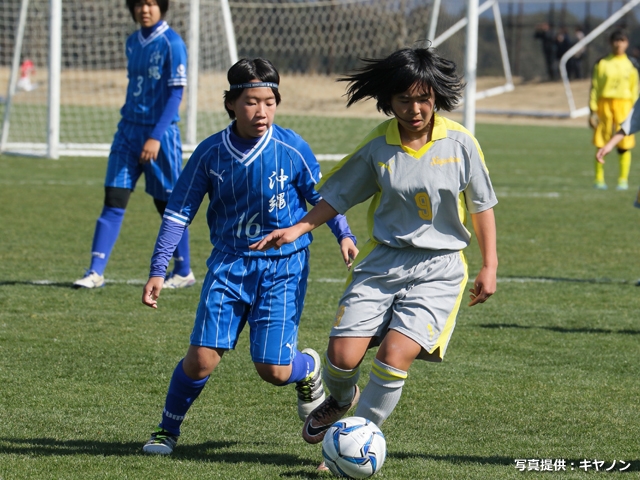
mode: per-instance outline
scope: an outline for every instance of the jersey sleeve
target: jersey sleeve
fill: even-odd
[[[639,77],[638,70],[632,62],[633,66],[632,70],[632,76],[630,80],[631,88],[631,93],[632,97],[631,97],[634,101],[638,98],[639,92]]]
[[[150,136],[150,137],[159,141],[167,130],[172,122],[179,114],[179,108],[182,98],[184,87],[180,86],[170,87],[169,99],[166,104],[163,112],[160,118],[156,124]]]
[[[601,70],[602,62],[606,59],[602,58],[595,63],[591,72],[591,86],[589,90],[589,109],[593,112],[598,112],[598,101],[602,95],[602,90],[604,82]]]
[[[591,112],[597,112],[598,108],[598,100],[600,96],[601,92],[599,66],[599,62],[596,62],[593,68],[592,73],[591,84],[589,98],[589,107]]]
[[[192,222],[205,196],[210,190],[211,184],[207,169],[207,164],[206,159],[209,148],[208,142],[205,140],[196,148],[179,177],[175,187],[172,192],[163,216],[163,219],[187,226]]]
[[[317,204],[321,198],[319,194],[316,190],[316,184],[320,181],[321,175],[320,166],[308,143],[294,133],[296,141],[293,146],[298,157],[295,163],[297,166],[297,172],[295,185],[302,195],[304,199],[312,205]]]
[[[326,223],[332,232],[338,242],[340,244],[344,238],[350,238],[356,246],[358,241],[351,231],[347,221],[346,216],[339,214],[334,217],[328,221]]]
[[[319,192],[324,200],[340,213],[344,214],[351,207],[367,200],[379,191],[377,177],[367,158],[368,144],[346,157],[330,171],[319,187]]]
[[[170,57],[168,62],[170,70],[168,78],[168,86],[187,86],[187,51],[185,43],[179,35],[176,32],[171,38],[169,45],[169,53]]]
[[[493,207],[498,203],[484,159],[483,152],[475,139],[467,145],[469,172],[468,181],[464,193],[465,204],[468,211],[472,214],[480,213]]]
[[[163,219],[158,235],[152,256],[149,277],[164,277],[171,258],[176,247],[181,239],[185,229],[186,225],[176,223]]]
[[[302,163],[302,168],[300,168],[299,180],[297,185],[306,201],[315,206],[322,198],[315,188],[322,177],[320,166],[309,145],[300,137],[297,147]],[[339,243],[345,238],[350,237],[355,245],[357,241],[351,231],[345,216],[340,214],[327,222],[327,226],[329,227]]]
[[[198,146],[182,172],[165,208],[163,219],[151,259],[150,277],[164,276],[171,257],[182,236],[184,231],[194,218],[203,199],[208,190],[209,183],[205,167],[205,161]]]

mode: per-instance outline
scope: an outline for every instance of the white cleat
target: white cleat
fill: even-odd
[[[73,287],[77,289],[82,288],[89,288],[87,289],[103,287],[105,283],[104,276],[100,275],[95,272],[89,272],[82,278],[77,280],[73,283]]]
[[[303,380],[297,382],[296,387],[298,399],[298,415],[301,420],[305,421],[308,415],[317,407],[325,401],[325,395],[321,375],[322,369],[320,357],[315,350],[306,347],[301,353],[310,355],[314,359],[315,365],[314,370]]]
[[[164,288],[174,289],[190,287],[196,283],[195,277],[192,271],[189,271],[189,274],[186,276],[182,276],[172,273],[165,279],[163,287]]]
[[[143,447],[143,452],[148,454],[163,455],[171,455],[178,441],[178,437],[158,427],[151,435],[150,439]]]

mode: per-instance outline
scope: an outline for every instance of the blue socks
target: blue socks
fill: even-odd
[[[101,215],[97,221],[92,246],[92,259],[90,269],[100,275],[103,275],[105,269],[111,252],[117,240],[125,213],[125,209],[112,207],[104,206]]]
[[[101,214],[97,221],[92,246],[92,258],[89,270],[95,272],[100,275],[104,274],[110,255],[119,235],[126,209],[104,206]],[[190,265],[190,260],[189,237],[188,229],[185,229],[173,255],[174,261],[174,273],[183,277],[188,275],[191,270]]]
[[[305,354],[296,349],[296,354],[293,360],[291,365],[292,369],[290,377],[283,385],[287,385],[289,384],[298,382],[306,378],[313,370],[315,366],[314,358],[309,355]]]
[[[183,360],[181,360],[174,370],[168,391],[162,417],[161,428],[176,436],[180,436],[180,427],[189,408],[199,395],[204,387],[209,377],[199,380],[193,380],[184,373],[183,366]]]
[[[209,376],[199,380],[194,380],[187,376],[183,369],[183,360],[181,360],[175,368],[172,376],[167,394],[161,422],[159,427],[172,434],[178,436],[180,435],[180,428],[188,410],[200,394],[209,378]],[[300,381],[307,377],[313,370],[315,365],[313,357],[296,350],[296,355],[293,360],[291,376],[287,382],[282,385],[286,385]]]

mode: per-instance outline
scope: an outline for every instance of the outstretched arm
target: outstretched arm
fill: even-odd
[[[483,262],[482,267],[474,282],[473,288],[470,289],[471,295],[471,299],[470,306],[485,302],[489,297],[495,293],[497,286],[497,269],[498,263],[496,241],[496,229],[494,213],[492,208],[476,214],[471,214],[472,221],[478,242]]]
[[[298,223],[288,228],[275,230],[261,240],[249,246],[251,250],[267,251],[271,248],[279,249],[284,244],[291,243],[304,234],[313,230],[338,214],[339,213],[324,200],[320,200]]]

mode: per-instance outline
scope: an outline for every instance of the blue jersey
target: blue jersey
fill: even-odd
[[[211,241],[216,249],[238,256],[285,256],[307,247],[312,242],[311,234],[305,234],[292,243],[284,245],[278,250],[271,249],[266,252],[252,251],[248,247],[276,229],[285,228],[297,223],[307,212],[306,201],[314,205],[321,199],[314,187],[321,177],[319,165],[308,144],[295,132],[273,125],[259,140],[251,150],[243,154],[232,145],[230,139],[232,124],[224,130],[213,135],[201,142],[190,158],[175,186],[164,214],[165,221],[171,221],[186,226],[193,220],[206,194],[209,198],[207,216]]]
[[[143,37],[141,30],[135,32],[127,38],[126,45],[127,67],[129,83],[127,89],[126,101],[121,110],[122,118],[135,124],[148,125],[156,125],[163,113],[168,101],[171,87],[186,86],[187,80],[186,74],[187,56],[186,46],[179,34],[172,30],[165,21],[161,21],[147,38]],[[178,114],[175,115],[174,122],[179,120]]]

